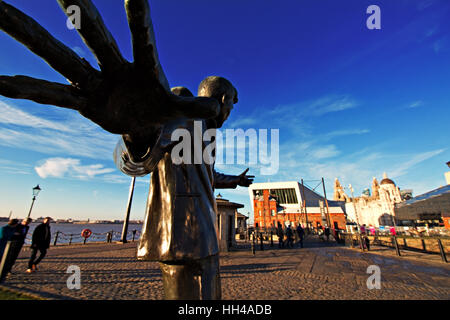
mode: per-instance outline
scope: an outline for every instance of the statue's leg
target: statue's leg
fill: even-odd
[[[165,299],[170,300],[216,300],[221,299],[221,290],[219,268],[219,255],[214,255],[203,259],[197,260],[178,262],[159,262],[163,277],[163,283],[165,295]]]

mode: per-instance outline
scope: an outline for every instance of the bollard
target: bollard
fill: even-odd
[[[273,232],[271,229],[270,240],[270,246],[273,247]]]
[[[401,256],[400,250],[398,244],[396,236],[393,236],[392,238],[394,246],[395,249],[398,256]]]
[[[261,251],[264,251],[263,236],[262,232],[261,234],[260,232],[260,247]]]
[[[58,231],[57,230],[55,237],[53,245],[56,246],[57,242],[60,232]]]
[[[421,239],[423,250],[423,252],[426,252],[427,251],[426,248],[425,240],[423,239]]]
[[[7,241],[3,254],[0,258],[0,283],[3,282],[7,275],[7,259],[11,246],[12,241]]]
[[[437,239],[439,247],[442,260],[446,263],[448,262],[446,256],[445,250],[442,244],[441,239],[437,238],[439,239]]]

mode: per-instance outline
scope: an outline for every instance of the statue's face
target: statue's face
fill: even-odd
[[[235,97],[235,93],[233,92],[229,92],[225,94],[224,95],[220,104],[221,109],[216,121],[217,122],[217,126],[219,129],[228,118],[234,106]]]

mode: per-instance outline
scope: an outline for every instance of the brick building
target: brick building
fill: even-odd
[[[344,210],[345,201],[333,201],[324,199],[324,197],[299,183],[294,181],[292,182],[254,183],[249,187],[250,201],[253,205],[254,227],[263,228],[277,227],[278,223],[285,225],[291,224],[294,228],[299,224],[306,226],[313,227],[329,225],[333,229],[337,228],[342,229],[346,229],[346,218]]]

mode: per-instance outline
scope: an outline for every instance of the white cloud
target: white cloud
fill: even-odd
[[[446,150],[444,149],[437,149],[439,150],[435,150],[421,153],[414,155],[410,158],[410,160],[403,162],[396,166],[392,172],[391,173],[392,177],[399,177],[406,174],[408,170],[412,168],[418,164],[427,160],[435,156],[440,154]]]
[[[58,118],[58,121],[53,121],[27,113],[18,108],[0,101],[0,123],[4,123],[0,128],[0,145],[22,149],[30,150],[53,155],[59,155],[61,154],[99,159],[106,159],[111,160],[113,151],[116,143],[118,139],[117,135],[110,134],[88,120],[83,118],[75,112],[69,110],[57,109],[47,109],[48,118]]]
[[[408,107],[409,108],[416,108],[420,107],[424,105],[423,101],[419,100],[417,101],[415,101],[411,103]]]
[[[16,125],[36,128],[51,129],[59,131],[68,132],[73,132],[73,130],[68,126],[41,118],[30,114],[19,109],[11,106],[0,100],[0,123]]]
[[[346,96],[340,97],[329,96],[317,100],[308,107],[314,116],[321,116],[328,113],[338,112],[357,107],[356,101]]]
[[[109,168],[104,168],[104,166],[100,164],[88,165],[81,165],[81,161],[79,159],[67,158],[49,158],[44,161],[41,165],[35,167],[35,170],[41,178],[53,177],[58,178],[62,178],[66,177],[85,180],[92,178],[96,176],[101,175],[115,171],[115,169]]]
[[[443,51],[447,51],[448,46],[449,42],[447,37],[444,37],[437,40],[433,43],[433,49],[436,54],[438,54],[442,52]]]
[[[4,159],[0,159],[0,170],[6,172],[10,174],[31,174],[32,172],[32,166],[24,163],[21,163],[14,161]]]
[[[336,146],[332,145],[326,145],[328,146],[319,147],[314,149],[310,151],[311,156],[316,159],[320,159],[331,158],[336,156],[340,154],[340,152],[341,151],[337,150]]]

